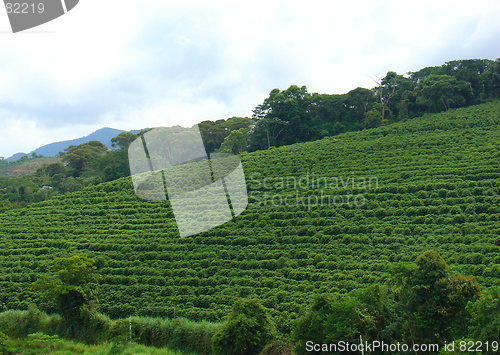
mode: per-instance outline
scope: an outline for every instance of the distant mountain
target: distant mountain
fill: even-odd
[[[112,148],[111,141],[112,138],[117,136],[120,133],[125,131],[123,130],[115,129],[107,127],[98,130],[90,134],[90,135],[72,140],[63,141],[59,142],[51,143],[38,148],[28,154],[24,153],[17,153],[10,157],[5,160],[10,161],[15,161],[24,156],[30,156],[34,153],[48,157],[57,156],[59,152],[61,152],[68,147],[72,145],[77,145],[89,142],[90,141],[99,141],[104,144],[110,149]],[[141,130],[135,130],[131,133],[137,133]]]
[[[15,161],[19,159],[24,156],[28,156],[28,154],[24,153],[18,153],[14,154],[14,155],[10,157],[5,159],[7,161]]]
[[[72,145],[77,145],[85,143],[92,141],[98,141],[106,145],[110,149],[112,148],[111,141],[112,138],[117,136],[120,133],[125,131],[117,129],[106,127],[98,130],[90,134],[90,135],[72,140],[63,141],[59,142],[51,143],[36,149],[32,152],[30,154],[34,152],[38,155],[49,156],[56,156],[60,152],[65,151],[63,150]]]

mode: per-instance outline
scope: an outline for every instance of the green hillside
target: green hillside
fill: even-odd
[[[0,214],[0,309],[25,309],[36,297],[29,290],[30,283],[47,270],[49,262],[57,256],[86,252],[95,259],[100,273],[99,310],[113,317],[126,317],[130,315],[181,316],[193,319],[219,320],[228,313],[233,302],[240,297],[257,297],[270,310],[280,331],[288,331],[299,310],[308,306],[314,293],[342,293],[387,279],[390,264],[399,261],[412,261],[425,250],[433,249],[439,252],[453,269],[475,276],[482,286],[500,285],[500,163],[500,101],[430,115],[373,129],[326,138],[318,141],[241,154],[250,200],[248,208],[231,222],[193,237],[180,238],[169,202],[152,202],[136,198],[130,178],[125,178]]]
[[[39,168],[44,165],[60,161],[60,158],[54,157],[38,157],[33,159],[23,159],[16,161],[12,162],[0,161],[0,178],[7,177],[17,177],[22,176],[33,173]]]

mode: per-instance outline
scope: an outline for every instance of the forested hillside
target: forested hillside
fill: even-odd
[[[497,99],[500,95],[500,58],[496,60],[484,59],[467,59],[450,61],[440,66],[427,67],[404,75],[390,71],[382,78],[374,78],[376,86],[371,89],[358,87],[344,94],[328,94],[310,93],[305,86],[292,85],[285,90],[273,89],[265,100],[254,108],[252,117],[238,117],[200,122],[198,125],[207,153],[228,152],[235,154],[312,141],[344,133],[385,126],[402,120],[413,119],[427,113],[436,113],[462,107],[468,107]],[[103,145],[93,141],[66,148],[51,162],[49,158],[36,157],[29,159],[25,157],[15,162],[8,162],[0,156],[0,211],[26,206],[34,202],[39,202],[57,194],[79,191],[88,186],[129,176],[130,171],[126,149],[133,140],[148,130],[138,132],[122,132],[110,140],[115,149],[109,150]],[[40,189],[47,185],[50,191]],[[110,128],[97,131],[109,132]]]
[[[314,294],[346,292],[388,279],[390,264],[400,261],[414,261],[416,256],[429,249],[438,251],[454,270],[476,277],[481,286],[499,285],[500,261],[500,165],[500,102],[490,103],[429,115],[383,127],[326,138],[318,141],[241,154],[250,199],[248,209],[232,221],[193,237],[180,238],[169,202],[140,200],[135,196],[130,177],[110,182],[0,214],[0,310],[25,308],[38,297],[28,289],[39,275],[46,273],[50,261],[56,257],[83,252],[94,258],[100,274],[99,310],[113,317],[125,317],[130,315],[183,316],[193,319],[219,320],[227,314],[233,302],[240,297],[257,297],[271,312],[280,331],[288,332],[300,309],[308,308]],[[51,311],[49,303],[44,310]]]

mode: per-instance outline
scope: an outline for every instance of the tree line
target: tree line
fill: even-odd
[[[496,60],[482,59],[453,60],[440,66],[427,67],[404,75],[390,71],[382,78],[376,78],[376,86],[371,89],[358,87],[345,94],[329,94],[309,93],[306,87],[293,85],[284,90],[273,89],[265,100],[254,109],[252,117],[235,117],[213,121],[203,121],[198,124],[207,153],[226,152],[237,154],[315,140],[350,131],[358,131],[418,117],[426,113],[436,113],[456,108],[479,104],[500,97],[500,58]],[[30,203],[42,201],[58,193],[78,191],[87,186],[118,179],[130,175],[127,149],[131,142],[149,130],[137,133],[123,132],[111,140],[116,149],[108,150],[101,142],[91,142],[69,147],[60,153],[61,161],[45,165],[28,177],[10,178],[0,178],[0,211],[24,206]],[[52,187],[52,191],[38,190],[44,185]]]
[[[377,85],[371,89],[358,87],[345,94],[327,94],[309,93],[305,86],[300,87],[293,85],[285,90],[273,89],[265,100],[253,110],[253,124],[247,128],[245,137],[239,132],[231,132],[221,148],[237,153],[246,145],[246,150],[251,151],[315,140],[345,132],[366,129],[420,116],[425,113],[437,113],[451,109],[473,105],[500,98],[500,58],[495,61],[486,59],[459,60],[447,62],[441,66],[429,67],[402,75],[390,70],[383,78],[376,80]]]

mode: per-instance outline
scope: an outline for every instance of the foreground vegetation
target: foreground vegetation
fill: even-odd
[[[110,355],[114,354],[131,355],[180,355],[189,353],[177,351],[169,349],[160,349],[153,347],[149,347],[135,343],[123,342],[105,342],[101,344],[93,345],[85,344],[59,338],[57,335],[51,336],[40,332],[28,334],[28,336],[23,338],[10,338],[6,336],[2,337],[0,348],[4,351],[1,353],[6,355],[15,354],[28,354],[33,355],[44,354],[73,355],[77,354],[88,355]]]
[[[223,355],[256,355],[321,353],[332,344],[359,344],[358,337],[364,337],[364,343],[382,342],[386,344],[428,344],[434,346],[433,354],[454,340],[463,348],[468,342],[486,344],[481,351],[488,354],[496,352],[500,347],[497,340],[499,315],[497,310],[500,303],[499,288],[482,291],[475,279],[452,270],[436,251],[428,251],[418,256],[414,263],[394,263],[390,277],[384,284],[375,284],[363,289],[356,289],[346,295],[325,293],[316,295],[311,306],[301,310],[301,316],[294,320],[293,331],[288,335],[277,332],[274,321],[258,300],[242,299],[235,302],[229,315],[222,323],[194,322],[183,319],[136,317],[114,320],[96,311],[96,285],[92,282],[99,278],[92,260],[83,255],[55,259],[51,266],[52,275],[45,275],[33,283],[32,289],[47,296],[43,304],[53,302],[60,315],[48,315],[31,306],[25,311],[6,311],[0,314],[0,349],[11,353],[14,345],[52,351],[71,348],[83,351],[88,347],[61,340],[59,336],[92,344],[105,344],[97,349],[104,349],[106,353],[128,353],[139,350],[133,343],[178,350],[188,353]],[[394,350],[374,349],[375,353],[390,353]],[[18,340],[12,343],[5,334]],[[147,348],[144,353],[157,353]],[[342,353],[336,349],[327,352]]]

